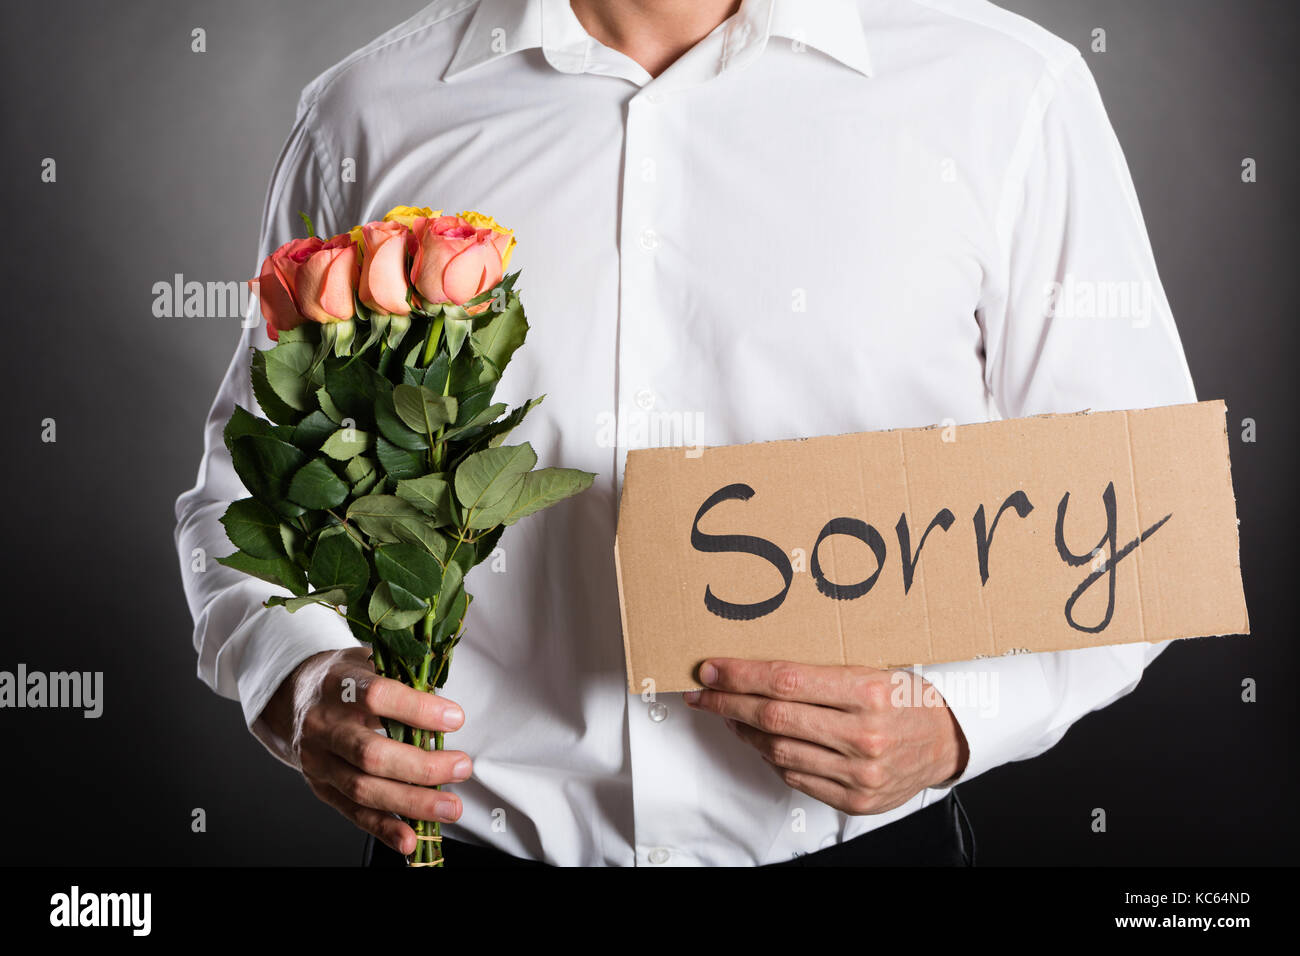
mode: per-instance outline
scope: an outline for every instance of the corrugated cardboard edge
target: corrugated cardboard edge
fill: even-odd
[[[619,542],[619,536],[616,530],[614,553],[622,635],[625,654],[625,662],[628,690],[631,695],[640,693],[633,683],[634,680],[629,632]]]
[[[1206,635],[1207,636],[1250,636],[1249,612],[1243,571],[1241,566],[1240,513],[1237,507],[1238,499],[1232,473],[1231,450],[1231,438],[1228,432],[1227,419],[1227,402],[1221,399],[1207,402],[1221,406],[1223,414],[1223,431],[1225,456],[1229,489],[1232,495],[1235,519],[1234,528],[1234,535],[1236,543],[1236,557],[1235,564],[1242,592],[1242,607],[1243,617],[1241,630],[1230,634]]]

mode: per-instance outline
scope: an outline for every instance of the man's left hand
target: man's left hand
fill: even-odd
[[[700,666],[700,680],[708,689],[684,694],[688,706],[722,715],[730,729],[757,749],[788,785],[843,812],[856,815],[882,813],[905,803],[921,790],[948,782],[964,771],[968,755],[965,737],[938,690],[912,673],[855,666],[823,666],[713,658]]]

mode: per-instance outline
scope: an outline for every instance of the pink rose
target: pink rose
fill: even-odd
[[[304,316],[314,321],[327,324],[349,320],[355,315],[354,296],[358,285],[359,271],[357,248],[347,233],[336,236],[325,242],[299,266],[296,278],[295,294],[300,310]]]
[[[415,253],[411,271],[412,284],[428,304],[451,303],[459,305],[492,288],[501,280],[503,273],[502,256],[510,238],[487,228],[475,228],[459,216],[443,216],[436,218],[421,217],[414,221],[412,231]]]
[[[298,272],[304,262],[324,245],[321,239],[313,238],[290,240],[270,254],[264,261],[260,276],[249,281],[250,290],[258,295],[262,314],[267,324],[267,334],[271,340],[278,341],[278,332],[294,328],[307,319],[298,306],[295,290]]]
[[[406,266],[407,244],[410,230],[398,221],[378,221],[362,225],[361,230],[365,252],[361,268],[359,294],[361,301],[376,313],[405,316],[410,313],[407,295],[409,289]]]

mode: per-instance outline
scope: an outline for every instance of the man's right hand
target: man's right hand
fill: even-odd
[[[473,770],[469,756],[459,751],[425,751],[377,733],[382,718],[392,718],[414,728],[444,732],[457,730],[464,724],[464,713],[456,703],[375,674],[367,647],[318,653],[302,662],[282,683],[258,719],[293,754],[313,794],[402,855],[415,852],[415,831],[395,814],[413,819],[455,822],[463,810],[458,796],[428,788],[467,779]]]

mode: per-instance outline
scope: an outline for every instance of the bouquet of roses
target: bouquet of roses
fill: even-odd
[[[568,468],[535,468],[538,459],[530,445],[503,443],[541,397],[510,410],[492,397],[512,354],[523,344],[528,327],[512,274],[505,274],[515,242],[511,232],[477,212],[448,217],[428,208],[398,207],[379,220],[322,241],[304,215],[309,237],[290,241],[267,257],[259,277],[251,281],[275,347],[252,354],[252,389],[269,422],[238,406],[223,433],[236,470],[251,496],[231,504],[221,521],[237,551],[219,562],[284,588],[295,596],[268,599],[292,612],[312,603],[326,605],[345,618],[355,637],[371,646],[376,672],[431,694],[444,684],[472,599],[463,586],[466,572],[490,555],[506,526],[588,488],[595,475]],[[419,840],[411,865],[441,865],[439,823],[410,820]],[[442,749],[442,735],[387,721],[388,736],[425,749]]]

